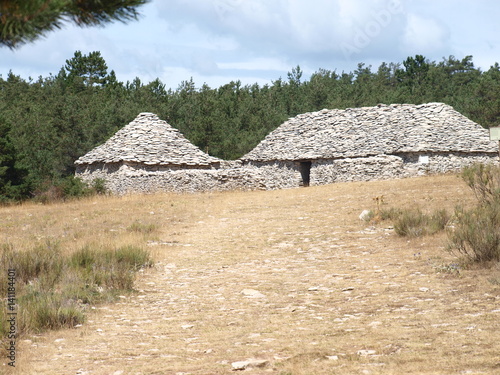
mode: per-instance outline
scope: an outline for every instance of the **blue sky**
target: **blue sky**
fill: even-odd
[[[500,59],[500,2],[495,0],[153,0],[139,9],[142,14],[139,21],[83,29],[68,25],[33,43],[12,51],[4,47],[0,48],[0,73],[4,78],[10,70],[25,78],[56,74],[77,49],[85,53],[100,51],[110,69],[114,70],[119,80],[124,82],[139,77],[145,84],[158,77],[169,88],[176,89],[181,82],[192,78],[198,88],[205,82],[213,88],[234,80],[240,80],[245,84],[266,84],[281,77],[285,79],[293,67],[300,65],[306,78],[320,68],[348,72],[356,70],[358,62],[363,62],[375,69],[383,62],[402,62],[406,57],[420,54],[432,61],[440,61],[451,54],[460,59],[471,54],[476,66],[486,70]]]

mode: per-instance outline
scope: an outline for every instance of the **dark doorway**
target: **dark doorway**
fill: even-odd
[[[310,185],[310,177],[311,161],[302,161],[304,162],[300,162],[300,165],[299,170],[301,174],[302,180],[302,186],[306,187]]]

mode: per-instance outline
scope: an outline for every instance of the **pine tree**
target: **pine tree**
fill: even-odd
[[[68,21],[80,26],[89,26],[102,25],[114,21],[126,22],[137,18],[138,14],[136,8],[146,3],[149,0],[29,0],[0,0],[0,44],[12,48],[34,40],[50,31],[61,28],[63,24]]]

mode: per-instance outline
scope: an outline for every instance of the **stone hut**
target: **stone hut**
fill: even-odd
[[[217,171],[223,161],[205,153],[192,144],[177,130],[154,114],[150,113],[141,113],[130,123],[116,133],[107,141],[80,158],[76,162],[76,176],[88,182],[98,178],[106,180],[106,187],[113,193],[122,194],[128,192],[152,192],[160,190],[186,192],[215,189],[219,182]]]
[[[477,162],[488,163],[498,161],[498,143],[489,140],[488,131],[459,113],[449,106],[441,103],[429,103],[420,105],[398,104],[336,110],[325,110],[302,114],[290,119],[268,135],[263,141],[241,159],[243,169],[254,169],[259,171],[260,185],[268,189],[327,184],[342,181],[356,181],[408,177],[434,173],[442,173],[460,170],[464,166]]]
[[[108,190],[114,193],[169,191],[187,192],[244,189],[275,189],[326,184],[343,181],[360,181],[409,177],[436,173],[455,172],[472,163],[498,163],[498,143],[490,140],[488,131],[441,102],[420,105],[396,104],[338,110],[326,110],[302,114],[290,119],[272,132],[250,152],[237,161],[225,161],[208,155],[189,142],[180,132],[151,113],[143,113],[105,142],[76,161],[76,176],[89,182],[97,178],[105,179]]]

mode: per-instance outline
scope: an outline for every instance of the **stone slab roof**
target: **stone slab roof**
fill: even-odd
[[[205,153],[191,143],[176,129],[171,126],[165,121],[161,120],[154,113],[140,113],[134,120],[116,133],[107,141],[78,159],[74,164],[112,163],[124,161],[142,163],[149,165],[195,165],[206,166],[222,161]]]
[[[498,152],[498,143],[489,140],[489,131],[455,111],[452,107],[442,103],[429,103],[420,105],[401,104],[381,105],[370,107],[352,108],[344,110],[325,110],[302,114],[290,119],[272,132],[250,152],[240,159],[244,161],[296,160],[331,158],[360,157],[384,154],[394,154],[412,152]]]

